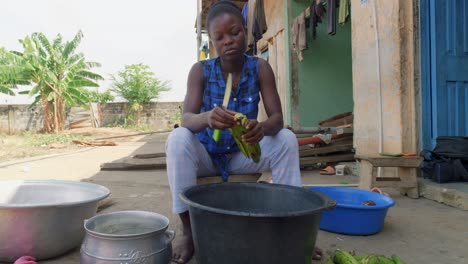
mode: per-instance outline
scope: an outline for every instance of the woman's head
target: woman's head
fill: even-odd
[[[246,49],[246,34],[244,25],[244,21],[241,10],[233,3],[229,1],[219,1],[210,8],[207,19],[207,27],[210,38],[219,56],[224,59],[228,60],[237,58],[240,54],[242,56]]]

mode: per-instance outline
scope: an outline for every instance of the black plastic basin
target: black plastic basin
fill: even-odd
[[[322,193],[303,188],[276,184],[254,183],[220,183],[195,186],[186,190],[180,195],[182,200],[189,206],[196,256],[198,264],[264,264],[311,264],[312,257],[320,222],[321,212],[336,207],[336,202]]]

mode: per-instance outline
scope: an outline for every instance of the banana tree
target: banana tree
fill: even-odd
[[[0,92],[9,95],[15,95],[14,88],[17,88],[17,85],[26,85],[30,83],[29,78],[29,71],[33,69],[31,68],[26,61],[14,54],[7,51],[3,48],[0,48]]]
[[[65,125],[65,105],[81,105],[86,104],[89,100],[88,93],[85,91],[86,87],[99,87],[97,80],[103,80],[103,77],[96,73],[90,71],[91,68],[100,66],[99,63],[86,61],[83,53],[76,53],[76,50],[81,41],[83,35],[80,30],[71,41],[63,42],[61,35],[59,35],[50,42],[43,33],[34,33],[20,41],[24,48],[24,52],[11,52],[13,60],[12,64],[17,66],[14,71],[0,68],[0,80],[6,79],[10,86],[20,83],[25,84],[23,80],[28,80],[28,84],[33,85],[32,89],[20,93],[27,94],[31,96],[35,96],[35,100],[32,105],[40,103],[44,121],[44,130],[48,132],[63,130]]]

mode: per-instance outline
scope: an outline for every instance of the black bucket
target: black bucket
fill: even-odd
[[[195,186],[186,190],[180,195],[182,200],[189,205],[189,210],[195,248],[195,253],[198,264],[275,264],[311,264],[315,244],[320,222],[321,212],[336,207],[336,202],[325,195],[308,189],[284,185],[260,183],[221,183]]]

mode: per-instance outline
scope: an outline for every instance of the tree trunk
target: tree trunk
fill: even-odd
[[[60,96],[57,99],[57,110],[58,128],[57,126],[58,131],[63,131],[65,127],[65,110],[63,98],[64,97]]]
[[[51,113],[50,109],[50,105],[46,97],[42,96],[41,99],[41,108],[43,119],[43,128],[44,132],[49,133],[53,131],[53,122]]]
[[[57,113],[58,111],[57,107],[58,109],[57,97],[55,96],[53,101],[54,111],[54,132],[57,133],[58,133],[58,128],[59,126]]]

